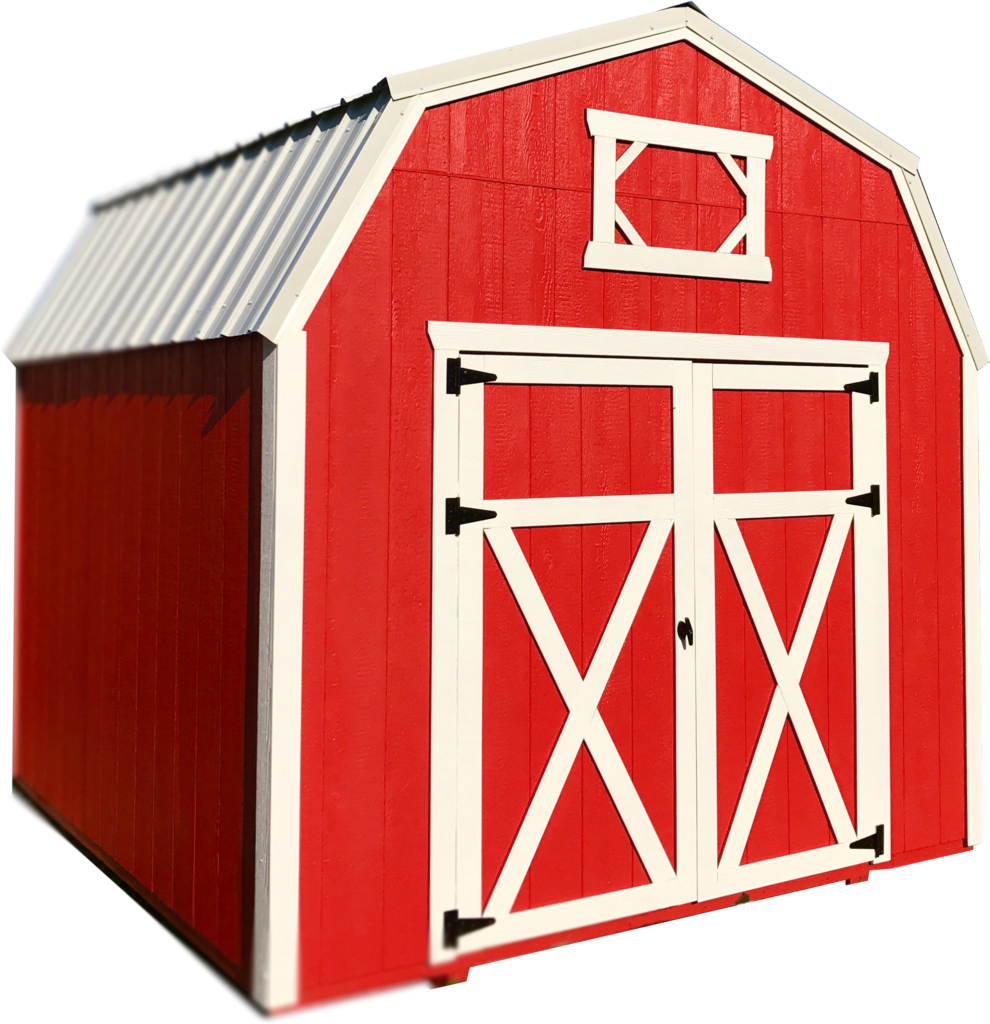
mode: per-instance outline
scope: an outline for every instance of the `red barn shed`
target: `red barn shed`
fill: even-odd
[[[386,80],[373,91],[200,165],[103,203],[46,296],[7,350],[19,369],[16,784],[86,851],[267,1008],[281,1008],[413,978],[461,977],[472,964],[956,852],[981,841],[976,370],[988,361],[917,174],[917,158],[687,6]]]

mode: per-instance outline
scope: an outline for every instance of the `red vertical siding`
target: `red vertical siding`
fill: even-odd
[[[260,340],[244,339],[193,344],[30,367],[20,371],[16,778],[24,788],[176,925],[189,933],[225,970],[244,981],[243,902],[244,810],[254,793],[245,771],[253,750],[253,710],[256,620],[257,512],[250,510],[258,455]]]
[[[426,111],[309,324],[309,345],[302,848],[302,986],[306,998],[426,968],[425,890],[428,818],[430,352],[424,328],[428,319],[715,332],[882,341],[892,345],[886,377],[888,403],[893,847],[895,858],[963,839],[961,519],[959,357],[889,173],[683,43]],[[775,273],[769,285],[585,272],[580,263],[590,228],[591,145],[583,119],[587,106],[772,134],[776,143],[767,167],[767,248]],[[617,198],[638,230],[656,244],[717,247],[738,216],[740,200],[713,159],[653,151],[617,182]],[[849,712],[840,693],[823,692],[814,712],[829,743],[849,748]],[[847,655],[828,634],[828,658],[841,662]],[[559,708],[547,707],[544,726],[551,731]]]

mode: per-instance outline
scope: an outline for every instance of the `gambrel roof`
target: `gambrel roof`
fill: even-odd
[[[919,158],[711,21],[691,4],[389,78],[372,91],[219,157],[95,205],[92,218],[59,274],[6,350],[16,365],[67,356],[258,332],[276,344],[286,331],[302,328],[425,108],[684,40],[891,171],[960,346],[981,368],[988,359],[917,171]]]

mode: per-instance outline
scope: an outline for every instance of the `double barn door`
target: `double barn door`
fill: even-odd
[[[455,325],[430,325],[436,353],[431,873],[431,955],[434,961],[885,858],[889,818],[884,373],[885,345],[815,342],[813,366],[781,363],[781,343],[768,343],[766,362],[727,362],[703,357],[721,348],[698,338],[698,359],[464,352]],[[488,348],[527,349],[511,328],[492,328]]]

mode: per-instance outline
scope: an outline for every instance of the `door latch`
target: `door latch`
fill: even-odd
[[[689,618],[686,618],[678,623],[677,628],[677,635],[682,643],[682,646],[685,650],[689,644],[693,646],[694,635],[692,626]]]

